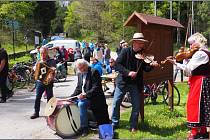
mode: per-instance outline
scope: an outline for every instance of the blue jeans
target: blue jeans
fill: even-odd
[[[83,128],[88,127],[88,107],[90,103],[91,102],[87,99],[81,99],[83,100],[78,99],[77,101],[76,99],[77,106],[79,107],[80,113],[80,127]]]
[[[109,58],[107,59],[106,57],[105,60],[105,65],[108,66],[109,65]]]
[[[49,101],[53,96],[53,83],[48,85],[41,84],[43,83],[40,81],[36,81],[36,95],[35,104],[34,109],[35,107],[35,113],[39,113],[40,109],[40,103],[43,92],[46,91],[47,97],[47,101]]]
[[[134,128],[137,129],[138,122],[138,118],[140,111],[140,100],[139,102],[140,95],[139,95],[140,93],[138,88],[137,85],[126,85],[125,90],[122,91],[118,86],[116,86],[114,96],[112,107],[112,115],[111,120],[112,118],[112,124],[114,127],[118,127],[119,126],[120,114],[120,105],[124,96],[126,92],[130,92],[131,97],[132,109],[131,115],[130,118],[130,128]]]

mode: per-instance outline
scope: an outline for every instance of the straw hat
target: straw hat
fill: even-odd
[[[144,39],[144,37],[143,33],[136,33],[132,36],[134,37],[129,41],[131,42],[136,40],[137,41],[141,41],[147,43],[150,41]]]

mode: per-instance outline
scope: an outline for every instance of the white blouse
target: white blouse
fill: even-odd
[[[187,76],[191,76],[191,72],[198,67],[203,64],[207,64],[205,63],[209,62],[209,58],[207,54],[203,51],[201,50],[203,49],[199,49],[199,51],[195,52],[195,53],[192,57],[191,59],[185,59],[183,60],[183,64],[177,63],[174,64],[178,67],[176,68],[183,70],[185,72]],[[204,49],[207,50],[208,52],[208,49]]]

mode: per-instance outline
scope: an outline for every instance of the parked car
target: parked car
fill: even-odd
[[[79,41],[75,40],[53,40],[55,41],[51,41],[45,45],[43,46],[47,46],[49,48],[63,46],[67,49],[69,57],[69,61],[74,61],[74,53],[76,49],[76,48],[80,48],[80,44]]]

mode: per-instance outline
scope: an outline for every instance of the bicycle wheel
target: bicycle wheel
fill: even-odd
[[[14,84],[11,79],[10,80],[8,76],[7,79],[6,84],[9,90],[12,91],[14,87]]]
[[[162,91],[163,99],[164,103],[168,105],[169,103],[169,98],[168,94],[169,96],[168,87],[167,81],[164,86]],[[178,88],[174,85],[173,84],[174,96],[174,105],[179,105],[180,103],[180,94]]]
[[[149,102],[151,95],[151,91],[149,87],[148,86],[144,86],[144,91],[143,89],[144,97],[144,104],[150,103]]]
[[[57,78],[58,82],[65,82],[67,77],[67,75],[63,73],[63,75],[59,70],[56,75],[56,80]]]
[[[26,75],[17,75],[17,79],[14,83],[14,87],[20,89],[22,89],[26,84],[28,80],[27,81]]]
[[[131,97],[129,92],[127,92],[124,96],[122,102],[121,101],[121,106],[125,108],[130,108],[132,106],[131,101]]]

